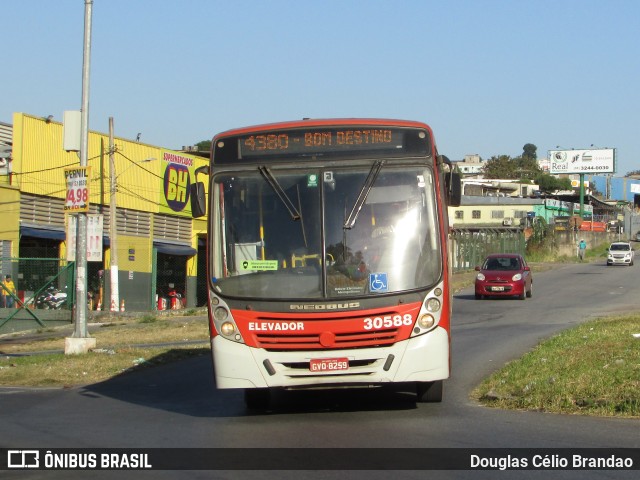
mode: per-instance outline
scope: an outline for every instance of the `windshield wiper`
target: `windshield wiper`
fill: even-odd
[[[381,159],[374,163],[362,187],[350,213],[347,218],[342,229],[351,229],[355,224],[360,211],[365,202],[368,195],[384,163]]]
[[[269,169],[265,166],[259,166],[258,168],[260,172],[265,179],[272,188],[283,204],[288,211],[291,216],[291,219],[295,221],[300,220],[301,215],[289,198]]]

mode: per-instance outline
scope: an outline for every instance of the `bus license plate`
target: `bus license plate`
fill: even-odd
[[[326,372],[335,371],[348,370],[349,366],[348,358],[338,358],[316,359],[311,359],[309,369],[313,372]]]
[[[502,286],[494,286],[493,288],[492,286],[492,291],[504,291],[504,287]]]

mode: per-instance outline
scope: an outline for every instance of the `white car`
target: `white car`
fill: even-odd
[[[629,242],[615,242],[610,245],[608,250],[607,265],[627,265],[632,266],[634,263],[634,250]]]

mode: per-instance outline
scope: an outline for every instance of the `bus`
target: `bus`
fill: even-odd
[[[207,272],[210,339],[216,387],[243,389],[247,408],[268,409],[274,389],[300,389],[380,386],[397,384],[416,393],[418,402],[441,402],[444,382],[450,375],[450,326],[452,297],[448,251],[449,225],[447,207],[460,205],[460,176],[447,157],[438,154],[431,127],[421,122],[378,119],[308,119],[229,130],[212,138],[210,164],[195,173],[208,173],[208,196],[201,180],[192,184],[192,215],[207,216]]]

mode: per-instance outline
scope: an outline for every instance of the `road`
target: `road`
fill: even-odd
[[[393,390],[351,390],[284,393],[277,396],[274,410],[260,415],[246,412],[241,391],[217,391],[213,384],[210,357],[199,357],[115,378],[101,384],[69,389],[0,388],[0,444],[7,448],[116,448],[205,447],[261,448],[268,447],[288,449],[310,447],[434,448],[439,447],[491,448],[640,447],[640,421],[497,410],[479,406],[468,397],[471,390],[487,375],[534,346],[541,340],[595,316],[637,310],[640,287],[637,277],[639,267],[607,267],[602,263],[561,265],[535,275],[533,298],[524,301],[504,299],[475,301],[470,287],[454,296],[453,377],[445,383],[444,401],[440,404],[416,404],[412,395]],[[182,471],[179,478],[302,478],[295,472],[249,471]],[[566,471],[518,471],[518,478],[598,478],[632,478],[633,472],[608,471],[578,472]],[[496,478],[497,471],[455,471],[423,472],[402,471],[393,478]],[[389,478],[389,472],[371,471],[325,472],[306,472],[303,478]],[[85,478],[78,472],[32,472],[12,472],[5,478]],[[175,472],[157,471],[119,474],[119,478],[176,478]],[[115,472],[95,472],[91,474],[106,476]]]

